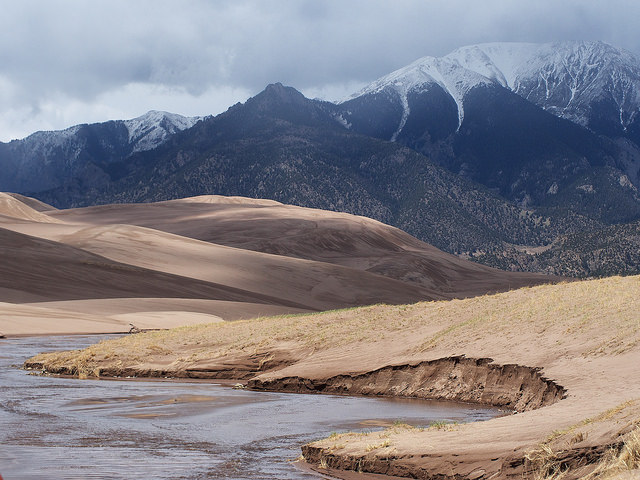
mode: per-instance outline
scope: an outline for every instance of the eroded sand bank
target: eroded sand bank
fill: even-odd
[[[436,426],[425,430],[402,426],[368,434],[342,434],[303,447],[303,454],[310,466],[345,478],[357,471],[413,478],[543,478],[557,470],[568,470],[563,478],[585,478],[612,448],[620,448],[640,426],[640,276],[527,288],[501,294],[467,299],[399,306],[382,305],[303,316],[272,318],[184,328],[166,332],[152,332],[97,345],[81,352],[49,354],[33,358],[27,365],[41,370],[82,375],[166,375],[209,378],[245,378],[252,387],[381,395],[406,395],[433,398],[465,398],[473,401],[510,406],[522,413],[475,424]],[[408,366],[429,366],[420,372]]]

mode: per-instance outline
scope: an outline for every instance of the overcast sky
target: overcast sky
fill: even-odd
[[[261,91],[268,83],[279,82],[296,87],[308,96],[336,100],[354,92],[367,83],[426,55],[441,56],[460,46],[482,42],[505,41],[547,42],[578,39],[601,40],[627,49],[640,57],[640,0],[320,0],[103,0],[1,0],[0,29],[0,141],[21,138],[37,130],[61,129],[76,124],[137,117],[150,109],[163,110],[189,115],[217,114]]]

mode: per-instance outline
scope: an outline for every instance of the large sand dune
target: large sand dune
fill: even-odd
[[[59,221],[41,212],[47,210],[47,205],[37,200],[15,194],[11,194],[0,192],[0,215],[5,219],[2,223],[18,220],[24,220],[36,222],[54,223]]]
[[[231,320],[252,316],[315,311],[379,303],[395,304],[470,296],[551,281],[543,276],[499,271],[451,256],[392,227],[364,217],[284,205],[274,201],[230,197],[206,196],[149,204],[120,204],[59,211],[34,199],[11,194],[0,194],[0,302],[17,303],[57,304],[53,308],[106,317],[104,332],[110,331],[115,315],[126,315],[126,321],[146,328],[174,326],[187,323],[185,311],[204,321],[210,316]],[[32,325],[19,332],[13,322],[12,333],[44,333],[51,331]],[[129,308],[138,300],[144,299],[145,308]],[[91,310],[99,299],[108,308]],[[73,331],[72,320],[60,330]],[[0,320],[0,332],[10,329]],[[124,308],[112,308],[122,302]]]
[[[265,295],[283,304],[314,310],[323,310],[345,306],[382,302],[387,303],[408,302],[417,298],[442,298],[441,293],[378,275],[327,263],[267,254],[213,244],[141,227],[126,225],[118,225],[82,227],[74,226],[64,229],[56,224],[55,228],[38,228],[41,235],[121,263],[215,283],[223,283],[228,286]],[[18,225],[15,229],[32,230]]]
[[[537,283],[544,278],[526,273],[508,273],[465,260],[444,252],[409,235],[401,230],[368,218],[342,213],[285,205],[272,201],[210,195],[149,204],[111,205],[65,210],[51,213],[53,217],[61,220],[97,224],[126,224],[143,226],[212,243],[249,250],[340,265],[362,271],[367,271],[432,289],[449,298],[482,294]]]

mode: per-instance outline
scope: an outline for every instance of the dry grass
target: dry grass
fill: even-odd
[[[421,350],[425,351],[438,346],[454,348],[460,343],[459,339],[475,338],[490,332],[499,332],[509,340],[526,333],[533,337],[543,337],[553,333],[559,333],[566,338],[566,344],[572,343],[575,335],[588,337],[589,333],[598,330],[603,326],[609,327],[612,335],[592,345],[583,354],[599,354],[622,353],[637,344],[640,327],[640,318],[637,314],[640,303],[637,294],[640,289],[640,276],[626,278],[614,277],[604,279],[520,289],[502,294],[448,302],[440,302],[435,306],[443,316],[459,319],[421,343]]]
[[[556,480],[565,477],[568,472],[562,465],[562,458],[560,452],[555,451],[549,444],[543,443],[536,449],[526,455],[526,459],[530,462],[534,470],[534,480]]]
[[[610,449],[594,467],[592,472],[579,476],[585,480],[600,480],[613,479],[626,472],[640,469],[640,428],[637,428],[625,435],[621,446]],[[563,461],[564,456],[562,451],[556,451],[550,445],[545,443],[526,457],[535,468],[534,480],[559,480],[565,478],[576,478],[574,472],[566,467]]]
[[[536,342],[543,342],[554,333],[557,348],[578,355],[620,354],[640,343],[640,295],[640,276],[629,277],[613,277],[604,279],[525,288],[505,293],[460,300],[429,302],[398,306],[378,305],[312,314],[261,318],[244,321],[184,327],[129,336],[92,346],[82,351],[39,355],[33,359],[52,366],[75,365],[79,375],[93,375],[98,367],[159,362],[177,369],[186,365],[233,355],[250,355],[276,348],[312,352],[332,347],[382,342],[391,337],[406,335],[406,355],[419,355],[433,349],[459,351],[489,335],[504,343],[504,349],[511,349],[514,339],[525,337]],[[601,332],[606,325],[607,336],[603,337]]]
[[[622,473],[634,470],[640,469],[640,428],[637,428],[625,436],[623,445],[619,448],[610,450],[589,478],[607,479],[615,477]]]
[[[640,404],[640,400],[630,400],[610,409],[593,418],[588,418],[577,424],[563,430],[554,432],[535,449],[526,454],[526,458],[532,466],[534,480],[559,480],[565,478],[581,478],[589,480],[596,480],[613,479],[625,472],[640,469],[640,420],[638,416]],[[590,471],[577,474],[566,462],[568,453],[578,443],[585,442],[588,448],[590,433],[595,433],[600,429],[611,430],[612,425],[625,424],[627,433],[621,433],[618,438],[612,437],[609,442],[616,445],[606,451],[597,463],[591,466]]]
[[[392,442],[388,438],[377,444],[370,444],[366,446],[365,451],[368,452],[381,449],[390,447]]]

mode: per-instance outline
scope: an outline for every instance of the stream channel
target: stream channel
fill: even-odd
[[[240,390],[209,382],[117,380],[84,380],[30,375],[20,367],[26,359],[39,352],[83,348],[108,336],[59,336],[55,337],[31,337],[0,340],[0,474],[5,480],[58,479],[270,479],[318,479],[318,476],[297,468],[290,462],[299,456],[301,444],[328,436],[333,432],[378,430],[397,421],[417,426],[427,426],[434,422],[465,422],[486,420],[500,414],[499,410],[463,404],[417,400],[260,392]]]

